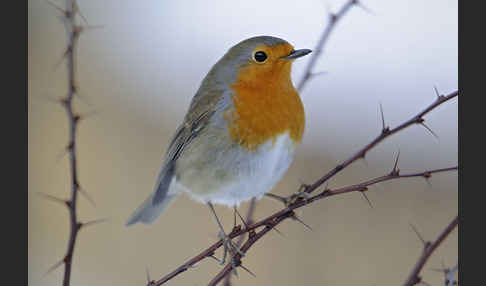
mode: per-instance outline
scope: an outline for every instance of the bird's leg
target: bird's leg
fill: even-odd
[[[246,222],[238,211],[236,206],[234,206],[235,222],[235,226],[236,224],[236,214],[237,214],[243,223],[246,229],[247,227],[248,229],[248,225],[247,222]]]
[[[211,211],[215,218],[219,228],[219,235],[220,237],[223,241],[224,250],[223,257],[220,263],[220,265],[224,265],[225,263],[227,253],[230,252],[230,261],[232,265],[232,269],[235,276],[237,276],[236,267],[236,261],[234,257],[238,252],[242,258],[245,254],[234,244],[229,236],[225,233],[221,223],[218,217],[217,216],[213,206],[209,201],[208,203],[207,203]]]

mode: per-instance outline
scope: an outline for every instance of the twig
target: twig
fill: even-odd
[[[238,229],[227,235],[231,238],[233,238],[255,230],[260,227],[264,228],[258,232],[254,232],[240,249],[244,254],[257,241],[269,231],[286,219],[295,216],[293,210],[297,209],[314,202],[332,196],[352,192],[367,192],[369,186],[382,182],[401,178],[420,177],[428,178],[435,173],[456,170],[458,166],[454,167],[432,170],[416,173],[405,174],[401,175],[393,171],[386,175],[379,177],[354,185],[332,190],[326,190],[305,200],[298,200],[284,209],[258,222],[254,223],[243,229]],[[162,285],[184,271],[191,267],[191,266],[207,257],[212,256],[217,249],[222,245],[222,241],[220,240],[164,277],[157,281],[152,281],[151,285]],[[230,273],[232,267],[229,263],[221,271],[208,285],[215,285],[223,279],[226,275]],[[235,254],[235,258],[238,267],[241,262],[239,254]]]
[[[70,232],[67,249],[65,254],[61,261],[60,261],[50,268],[48,272],[50,272],[64,263],[65,266],[62,286],[70,286],[72,263],[77,236],[81,228],[104,221],[99,220],[83,223],[78,220],[77,213],[77,203],[78,193],[83,193],[87,196],[88,200],[93,203],[92,199],[81,189],[78,178],[76,150],[77,142],[77,128],[82,116],[74,112],[73,105],[73,101],[77,91],[75,80],[75,53],[77,46],[77,42],[82,31],[82,27],[76,24],[76,15],[80,15],[76,0],[65,0],[65,10],[50,1],[46,2],[63,14],[64,25],[67,33],[67,47],[62,57],[66,61],[68,76],[68,91],[66,97],[60,100],[60,101],[66,112],[68,118],[69,130],[69,142],[66,150],[69,155],[71,194],[69,200],[62,200],[43,193],[44,197],[58,202],[62,202],[68,207],[70,218]]]
[[[428,113],[443,103],[457,96],[459,91],[455,91],[447,95],[441,95],[437,97],[435,101],[422,111],[410,119],[404,122],[396,127],[392,129],[385,127],[378,136],[364,147],[349,158],[337,166],[313,184],[306,187],[304,192],[310,193],[315,190],[325,182],[331,178],[345,168],[354,162],[359,159],[364,159],[367,152],[384,140],[392,135],[397,133],[402,130],[414,124],[422,124],[425,120],[423,117]]]
[[[79,117],[74,114],[73,109],[73,99],[76,91],[75,80],[75,61],[74,57],[77,40],[80,34],[77,31],[75,23],[75,10],[76,6],[74,0],[66,0],[66,9],[64,14],[65,18],[65,26],[68,37],[68,47],[66,51],[66,55],[68,75],[68,94],[63,104],[67,113],[69,124],[69,142],[68,149],[70,160],[71,182],[71,197],[67,205],[68,205],[70,216],[70,234],[67,251],[64,260],[65,268],[63,282],[63,286],[68,286],[70,282],[73,255],[76,241],[77,235],[82,225],[77,218],[77,199],[79,184],[77,171],[76,148],[76,134]]]
[[[326,190],[319,194],[305,200],[301,200],[296,202],[285,209],[263,220],[248,227],[249,228],[241,231],[246,232],[261,226],[266,226],[261,230],[249,238],[240,250],[244,253],[256,242],[275,226],[282,222],[284,220],[294,215],[293,210],[304,206],[321,199],[336,195],[352,192],[363,192],[368,191],[367,187],[377,183],[400,178],[421,177],[428,178],[426,177],[433,173],[442,172],[453,170],[457,170],[457,165],[456,167],[446,168],[402,175],[400,175],[392,171],[390,174],[380,177],[358,184],[333,190]],[[208,285],[213,286],[217,284],[224,276],[229,274],[232,269],[232,266],[228,264],[211,281]],[[236,253],[237,266],[241,257]],[[233,236],[242,235],[238,233]]]
[[[419,275],[422,269],[429,258],[434,251],[452,231],[458,224],[458,215],[452,221],[442,232],[437,238],[436,240],[432,242],[428,241],[424,243],[423,251],[417,262],[403,285],[406,286],[412,286],[417,284],[423,281]]]
[[[300,92],[308,81],[314,76],[313,69],[318,59],[321,54],[328,39],[331,33],[334,29],[339,20],[349,11],[351,7],[360,3],[356,0],[350,0],[346,2],[336,14],[330,13],[328,20],[328,24],[324,30],[312,54],[308,64],[305,69],[304,74],[301,80],[297,86],[297,90]]]

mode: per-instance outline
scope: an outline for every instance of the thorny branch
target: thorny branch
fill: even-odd
[[[77,40],[79,36],[79,29],[76,28],[75,21],[75,1],[66,0],[65,22],[65,26],[68,37],[68,46],[66,50],[66,55],[69,85],[67,98],[63,102],[66,110],[69,122],[69,142],[68,149],[70,161],[71,179],[71,197],[67,204],[70,215],[70,224],[71,228],[67,252],[64,260],[65,268],[63,282],[63,286],[68,286],[70,283],[71,270],[72,266],[72,261],[77,235],[82,225],[77,218],[77,199],[79,184],[77,172],[76,147],[76,132],[80,117],[74,114],[73,107],[73,99],[76,91],[75,80],[75,62],[74,57]]]
[[[392,129],[384,125],[382,131],[375,139],[370,142],[364,147],[349,158],[337,166],[313,184],[305,187],[305,192],[310,193],[312,192],[325,182],[327,181],[342,170],[354,162],[359,159],[364,159],[367,152],[377,145],[385,139],[412,125],[417,124],[423,125],[425,121],[424,116],[438,106],[447,101],[457,96],[459,91],[455,91],[447,95],[438,95],[435,101],[423,110],[413,117]]]
[[[76,0],[65,0],[66,9],[63,9],[50,1],[46,1],[57,10],[62,13],[62,17],[67,35],[67,46],[62,59],[66,60],[68,79],[68,91],[66,97],[62,98],[60,101],[67,114],[69,127],[69,141],[66,149],[69,156],[71,194],[68,200],[60,199],[47,194],[41,194],[46,198],[50,200],[63,203],[68,208],[70,217],[70,232],[66,254],[64,255],[63,259],[51,267],[48,271],[48,273],[63,264],[65,264],[63,280],[63,286],[70,286],[72,263],[77,236],[81,228],[95,224],[104,220],[96,220],[84,223],[78,220],[77,213],[77,199],[79,193],[87,195],[81,188],[79,183],[77,167],[78,167],[76,153],[77,139],[77,129],[82,116],[74,112],[73,103],[74,98],[77,93],[77,88],[75,82],[75,53],[77,46],[77,42],[84,28],[76,24],[76,15],[81,15]],[[88,200],[92,201],[88,195]]]
[[[307,199],[300,199],[291,204],[287,207],[265,218],[242,229],[237,227],[229,234],[230,239],[248,233],[249,233],[247,240],[240,249],[244,253],[257,241],[269,231],[286,219],[295,217],[293,210],[302,207],[315,201],[335,195],[358,191],[363,193],[367,191],[369,186],[382,182],[399,178],[422,177],[428,179],[435,173],[448,171],[457,170],[457,166],[453,167],[426,171],[418,173],[400,174],[400,170],[397,167],[396,161],[393,168],[389,174],[366,181],[359,184],[349,186],[332,190],[327,189],[322,192]],[[366,153],[388,137],[401,131],[414,124],[420,124],[424,122],[423,117],[428,113],[442,104],[458,95],[458,90],[447,95],[438,95],[434,102],[416,115],[391,130],[389,127],[384,126],[381,132],[378,136],[359,151],[319,179],[314,184],[304,186],[304,191],[310,194],[321,186],[328,180],[355,161],[364,157]],[[185,271],[198,262],[207,257],[212,257],[217,249],[222,245],[222,241],[220,240],[170,273],[163,277],[157,281],[150,281],[147,285],[162,285],[176,276]],[[215,285],[231,272],[231,264],[227,264],[208,285]],[[236,254],[235,258],[239,267],[240,259],[239,254]],[[258,232],[255,230],[260,227],[264,228]]]
[[[412,286],[420,283],[423,281],[419,275],[422,269],[428,260],[431,255],[434,251],[445,239],[455,228],[458,224],[458,216],[456,216],[440,234],[435,241],[431,242],[430,241],[424,242],[423,249],[422,253],[411,272],[406,280],[403,285],[406,286]],[[453,277],[446,277],[450,281],[446,281],[446,285],[450,284],[449,282],[453,281]]]
[[[362,6],[358,0],[348,0],[341,8],[337,13],[329,13],[328,24],[323,31],[321,36],[317,44],[305,69],[304,74],[301,80],[297,85],[297,89],[300,93],[305,85],[312,77],[316,75],[313,71],[313,69],[318,60],[331,33],[334,29],[339,20],[355,5],[360,5]]]

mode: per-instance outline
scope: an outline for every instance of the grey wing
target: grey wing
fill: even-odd
[[[163,201],[167,195],[168,190],[174,174],[176,162],[179,157],[182,153],[184,149],[201,130],[205,127],[209,117],[215,112],[212,110],[206,110],[193,120],[190,122],[186,122],[179,127],[169,146],[165,156],[164,164],[159,173],[156,183],[156,188],[152,203],[157,204]]]

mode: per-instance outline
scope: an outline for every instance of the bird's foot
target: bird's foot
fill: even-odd
[[[223,244],[224,250],[222,260],[220,261],[220,265],[224,265],[226,261],[226,257],[229,251],[230,260],[232,267],[232,271],[235,276],[237,276],[237,272],[236,269],[238,265],[237,264],[237,259],[241,258],[241,257],[245,256],[244,252],[242,252],[236,244],[234,244],[230,237],[224,233],[225,232],[220,231],[219,235],[223,242]],[[240,257],[239,256],[236,260],[236,257],[238,253]]]

